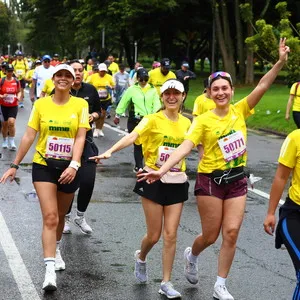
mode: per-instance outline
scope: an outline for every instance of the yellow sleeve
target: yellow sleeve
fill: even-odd
[[[80,119],[79,126],[81,128],[85,128],[90,129],[89,118],[89,111],[88,102],[84,100],[80,102],[83,104],[82,105],[82,109],[78,111],[79,115],[79,121]],[[81,98],[80,100],[82,100]]]
[[[278,162],[290,168],[294,168],[296,164],[297,160],[297,155],[296,157],[297,151],[297,142],[296,144],[294,137],[293,139],[293,134],[294,132],[291,133],[291,134],[287,136],[287,137],[283,143],[281,148],[279,157]]]
[[[28,123],[28,126],[32,128],[37,131],[41,130],[40,129],[40,115],[38,111],[38,99],[34,104],[32,109],[31,112]]]

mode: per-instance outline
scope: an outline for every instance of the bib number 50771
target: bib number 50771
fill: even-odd
[[[218,140],[218,143],[221,150],[224,158],[226,162],[228,162],[242,155],[246,152],[246,144],[245,139],[241,131],[237,131],[237,132],[231,134]]]

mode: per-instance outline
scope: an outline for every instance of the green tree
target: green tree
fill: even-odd
[[[286,43],[291,49],[288,62],[286,66],[288,74],[287,77],[287,84],[290,85],[294,82],[299,80],[300,74],[300,42],[299,37],[300,23],[297,23],[295,27],[290,20],[291,14],[287,8],[287,2],[279,2],[275,7],[279,16],[279,21],[273,25],[269,24],[263,19],[256,21],[255,26],[256,33],[246,39],[246,42],[249,46],[262,60],[273,63],[277,60],[278,53],[277,53],[279,37],[286,37],[287,39]]]

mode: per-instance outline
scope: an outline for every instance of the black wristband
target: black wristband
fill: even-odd
[[[19,166],[13,163],[11,163],[10,165],[10,169],[11,168],[19,169]]]

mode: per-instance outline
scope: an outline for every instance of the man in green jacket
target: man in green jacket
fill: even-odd
[[[137,83],[127,89],[123,95],[117,107],[114,122],[116,125],[120,123],[119,122],[120,115],[124,114],[128,107],[129,115],[127,124],[128,132],[132,132],[136,125],[141,121],[144,116],[157,112],[161,108],[161,104],[158,93],[153,85],[148,83],[149,75],[146,69],[142,68],[137,70]],[[135,172],[143,168],[143,162],[142,145],[134,144],[134,152],[135,166],[133,170]]]

